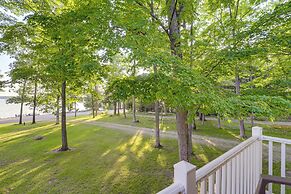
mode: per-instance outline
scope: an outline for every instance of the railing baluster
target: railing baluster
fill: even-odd
[[[221,190],[221,194],[225,194],[226,192],[226,179],[227,175],[226,177],[227,173],[227,169],[226,164],[222,166],[222,179],[221,177],[222,181]]]
[[[231,175],[232,173],[231,184],[231,193],[235,193],[236,183],[235,184],[236,176],[236,165],[237,165],[236,161],[236,157],[231,160],[232,165],[231,170],[232,168],[231,172],[232,171]]]
[[[208,193],[210,194],[214,194],[214,175],[213,174],[209,176],[208,181]]]
[[[281,177],[285,177],[286,175],[286,145],[287,144],[283,143],[281,145]],[[285,185],[281,184],[281,194],[285,194]]]
[[[253,194],[252,189],[253,177],[253,173],[252,175],[253,171],[253,164],[252,166],[253,162],[253,157],[252,156],[253,148],[251,144],[249,152],[250,156],[249,165],[250,163],[250,172],[249,176],[250,186],[250,192],[248,193]]]
[[[235,177],[236,181],[235,180],[236,189],[235,193],[238,194],[240,193],[240,185],[241,185],[240,181],[241,179],[240,174],[240,170],[241,160],[240,162],[241,158],[241,154],[239,154],[236,158],[236,164],[237,162],[236,169],[236,173]]]
[[[248,169],[247,164],[248,160],[247,149],[245,149],[243,153],[244,153],[244,162],[243,167],[244,165],[243,170],[243,174],[244,182],[243,187],[244,185],[244,189],[243,193],[246,194],[247,194],[247,167]]]
[[[232,168],[232,164],[231,159],[227,164],[227,178],[226,176],[227,180],[226,186],[227,188],[227,192],[225,193],[230,194],[231,194],[231,185],[232,187],[231,182],[232,176],[231,178],[232,172],[231,173]]]
[[[201,181],[201,185],[200,194],[206,194],[207,193],[206,189],[207,183],[206,184],[206,179],[204,179]]]
[[[216,173],[216,179],[215,183],[216,181],[215,188],[215,194],[220,194],[222,181],[221,182],[222,170],[221,168],[217,170]]]
[[[268,173],[269,175],[273,175],[273,142],[271,141],[269,141],[269,145],[268,156]],[[272,194],[272,183],[268,184],[268,193],[271,194]]]
[[[257,170],[256,165],[259,161],[257,159],[257,149],[256,151],[257,147],[257,143],[256,141],[253,145],[252,152],[252,193],[254,193],[256,189],[256,184],[257,182],[256,183]]]
[[[251,183],[250,185],[251,181],[250,177],[251,175],[251,168],[250,170],[251,164],[251,160],[250,147],[248,147],[247,150],[247,157],[248,155],[247,159],[248,157],[247,164],[247,193],[251,194],[251,186],[250,188]]]

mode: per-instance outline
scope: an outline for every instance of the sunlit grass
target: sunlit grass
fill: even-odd
[[[162,140],[164,149],[153,149],[154,141],[151,137],[140,134],[141,133],[131,134],[109,129],[100,128],[86,122],[88,122],[106,117],[103,115],[99,115],[94,119],[89,116],[82,117],[77,119],[71,118],[68,123],[68,141],[72,151],[57,153],[52,151],[60,146],[61,142],[61,134],[60,125],[56,125],[52,122],[41,122],[35,125],[27,124],[25,126],[10,124],[0,125],[0,193],[155,193],[171,183],[173,176],[173,166],[178,160],[177,140],[167,139]],[[224,152],[212,146],[203,146],[194,144],[194,153],[196,153],[191,162],[199,167],[218,156]],[[34,137],[39,135],[43,136],[43,140],[34,140]]]

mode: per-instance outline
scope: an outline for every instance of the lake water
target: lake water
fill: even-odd
[[[16,113],[18,116],[20,113],[20,104],[6,104],[6,98],[0,98],[0,118],[15,117]],[[32,114],[32,109],[31,109],[27,106],[24,105],[23,112],[24,115],[28,114]]]
[[[0,96],[0,118],[16,117],[14,116],[20,114],[20,104],[6,104],[6,102],[7,98],[4,98]],[[33,110],[28,106],[25,106],[24,104],[23,111],[23,115],[33,114]],[[83,103],[77,103],[77,108],[79,111],[83,111],[86,110]],[[37,114],[43,114],[43,113],[36,111]]]

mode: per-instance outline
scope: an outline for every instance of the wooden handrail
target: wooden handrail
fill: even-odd
[[[253,143],[259,139],[256,137],[252,137],[241,143],[225,153],[214,160],[205,165],[196,171],[196,182],[198,182],[202,179],[208,176],[214,172],[229,161],[230,160],[236,156],[242,151],[252,144]]]
[[[266,193],[265,189],[266,189],[267,184],[272,183],[278,184],[289,185],[291,186],[291,179],[289,179],[282,177],[267,175],[262,175],[259,182],[256,190],[256,194],[264,194]]]
[[[291,144],[291,140],[289,139],[275,137],[267,136],[262,136],[262,140],[272,141],[275,142],[280,143]]]

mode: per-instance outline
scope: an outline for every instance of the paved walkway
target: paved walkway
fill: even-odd
[[[291,126],[291,122],[282,122],[278,121],[274,122],[268,121],[259,121],[255,120],[254,123],[255,124],[273,125],[274,125]],[[135,116],[140,117],[153,118],[156,116],[152,115],[142,114],[138,114]],[[217,120],[217,118],[213,117],[206,117],[206,120]],[[175,118],[175,116],[174,116],[160,116],[163,118],[168,118],[166,119]],[[231,121],[236,123],[240,122],[238,120],[234,119],[233,119]],[[246,123],[250,124],[252,122],[249,120],[245,120],[245,124]],[[129,115],[131,115],[130,113]]]
[[[224,150],[228,150],[232,148],[240,143],[240,141],[238,141],[213,137],[197,135],[193,135],[192,137],[193,143],[195,143],[207,145],[216,146],[219,148]],[[88,124],[94,125],[106,128],[122,131],[127,132],[132,134],[136,134],[138,132],[142,134],[147,135],[154,136],[154,129],[141,127],[138,127],[113,123],[96,121],[90,121],[92,122],[88,122]],[[177,139],[177,132],[173,131],[161,131],[161,135],[160,133],[161,138],[170,138]],[[274,150],[274,160],[279,161],[280,161],[280,145],[275,144],[273,148]],[[291,151],[290,153],[291,146],[287,147],[287,152],[286,157],[287,161],[291,161]],[[264,145],[264,150],[263,152],[264,158],[268,158],[267,145]]]

